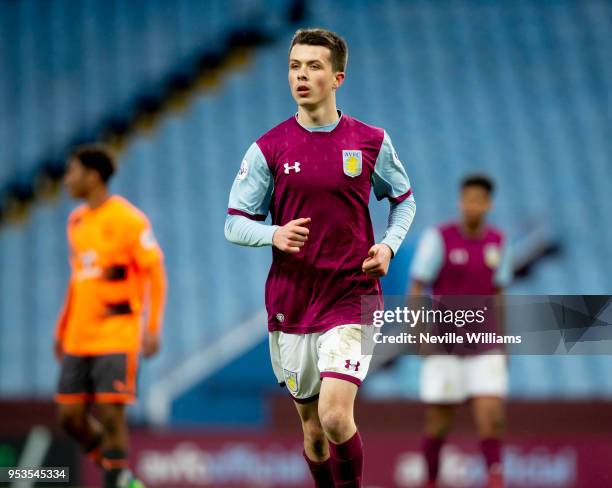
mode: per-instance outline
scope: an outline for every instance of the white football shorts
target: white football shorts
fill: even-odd
[[[462,403],[469,398],[487,396],[506,397],[508,386],[507,359],[505,355],[500,353],[487,353],[470,356],[434,355],[423,358],[420,387],[421,399],[424,403],[445,404],[451,404]]]
[[[339,378],[360,386],[367,374],[372,355],[362,355],[362,340],[365,334],[360,325],[349,324],[338,326],[324,332],[308,334],[291,334],[278,331],[269,333],[269,341],[272,366],[278,382],[286,386],[295,401],[302,403],[317,400],[322,379],[326,377]]]

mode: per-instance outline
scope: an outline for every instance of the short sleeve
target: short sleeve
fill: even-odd
[[[133,224],[133,231],[134,238],[131,249],[132,257],[138,268],[143,269],[149,268],[159,262],[163,259],[163,254],[154,234],[150,223],[146,217],[142,216],[142,218],[138,218]]]
[[[228,206],[228,215],[241,215],[253,220],[264,221],[268,213],[273,190],[273,179],[264,155],[257,144],[253,143],[246,153],[231,189]]]
[[[415,280],[427,284],[433,283],[437,278],[442,267],[444,259],[444,245],[442,237],[438,229],[434,228],[430,228],[425,231],[418,245],[417,250],[413,259],[411,269],[411,277]]]
[[[412,191],[410,182],[404,167],[399,159],[388,134],[385,132],[382,144],[377,158],[372,176],[372,183],[375,195],[378,200],[386,198],[396,203],[400,202],[411,196]]]

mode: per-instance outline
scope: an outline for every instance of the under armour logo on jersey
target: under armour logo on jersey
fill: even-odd
[[[345,368],[350,370],[352,367],[356,373],[358,371],[360,366],[360,362],[358,360],[356,363],[352,363],[348,358],[346,361]]]
[[[289,163],[284,163],[284,172],[285,174],[289,174],[291,170],[293,170],[297,173],[301,172],[300,171],[300,163],[296,161],[293,166],[290,166]]]

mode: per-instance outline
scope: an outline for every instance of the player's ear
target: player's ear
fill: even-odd
[[[335,79],[334,83],[332,87],[335,91],[336,90],[343,84],[345,77],[345,73],[343,72],[338,72],[336,73],[335,74]]]

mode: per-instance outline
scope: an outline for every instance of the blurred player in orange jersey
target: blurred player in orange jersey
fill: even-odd
[[[71,155],[64,181],[71,197],[86,201],[71,213],[67,227],[72,272],[65,303],[56,328],[55,352],[62,365],[56,399],[59,406],[59,417],[63,429],[78,442],[92,460],[99,464],[103,470],[105,488],[143,486],[133,477],[127,466],[128,432],[125,415],[125,405],[135,401],[138,358],[141,348],[145,357],[154,356],[159,348],[166,283],[162,252],[153,235],[149,221],[144,214],[122,197],[110,195],[107,184],[114,172],[115,166],[112,156],[103,145],[87,145],[79,148]],[[146,307],[147,322],[143,332],[141,325]],[[94,403],[100,422],[90,412]]]

